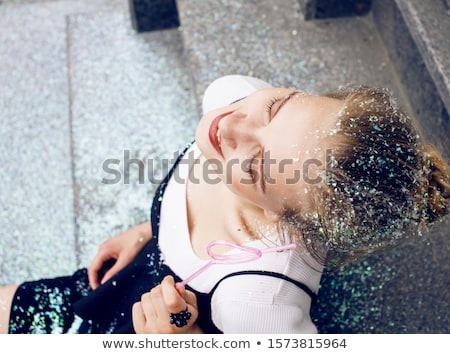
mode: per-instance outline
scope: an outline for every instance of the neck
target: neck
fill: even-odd
[[[228,231],[232,233],[238,233],[250,240],[257,240],[268,236],[273,235],[277,232],[276,224],[269,222],[265,216],[263,209],[235,194],[225,187],[228,190],[231,206],[230,210],[234,210],[232,214],[230,214],[231,223],[234,227]]]
[[[273,235],[276,231],[276,225],[268,221],[264,214],[264,210],[255,204],[236,194],[232,191],[223,183],[208,184],[202,178],[201,183],[195,184],[189,184],[187,191],[188,219],[191,236],[191,240],[196,240],[193,244],[199,243],[198,250],[203,250],[206,243],[214,239],[225,239],[232,240],[237,243],[243,243],[262,238],[268,235]],[[200,164],[194,164],[191,171],[196,176],[202,176],[201,170],[201,166],[205,159],[203,155],[200,158]]]

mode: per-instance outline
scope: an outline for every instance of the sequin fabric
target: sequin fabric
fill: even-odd
[[[17,290],[11,311],[9,327],[9,333],[26,333],[41,334],[48,333],[57,334],[66,333],[70,328],[75,318],[72,303],[89,294],[90,288],[87,279],[87,273],[85,269],[76,272],[71,276],[52,279],[45,279],[22,284]]]

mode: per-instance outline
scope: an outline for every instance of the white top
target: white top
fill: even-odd
[[[309,317],[311,298],[302,290],[290,282],[273,277],[258,275],[239,275],[224,280],[217,289],[212,299],[212,318],[215,325],[225,333],[316,333],[316,329]],[[191,163],[178,164],[177,177],[170,180],[165,191],[161,207],[159,235],[159,243],[164,260],[177,275],[184,279],[209,262],[198,257],[192,249],[188,226],[186,202],[186,183],[179,183],[187,179],[191,165],[200,153],[195,143],[183,158]],[[209,293],[214,285],[227,274],[244,270],[262,270],[280,273],[305,284],[314,292],[318,291],[321,274],[307,265],[299,251],[297,250],[263,254],[259,260],[238,264],[215,264],[188,284],[199,292]],[[261,249],[275,246],[267,241],[257,240],[244,244]],[[230,253],[239,251],[233,249]]]

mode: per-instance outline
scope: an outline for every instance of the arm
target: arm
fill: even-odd
[[[150,222],[146,222],[133,227],[118,235],[105,241],[100,245],[97,253],[88,268],[89,283],[94,290],[109,279],[128,264],[151,238],[152,236],[151,226]],[[107,270],[102,277],[101,271],[102,269],[108,261],[114,261],[113,266]]]

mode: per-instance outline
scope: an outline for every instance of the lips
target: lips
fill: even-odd
[[[219,123],[221,119],[222,119],[233,112],[227,112],[217,116],[212,122],[209,131],[209,139],[212,145],[219,154],[219,155],[223,157],[223,155],[220,143],[219,128]]]

